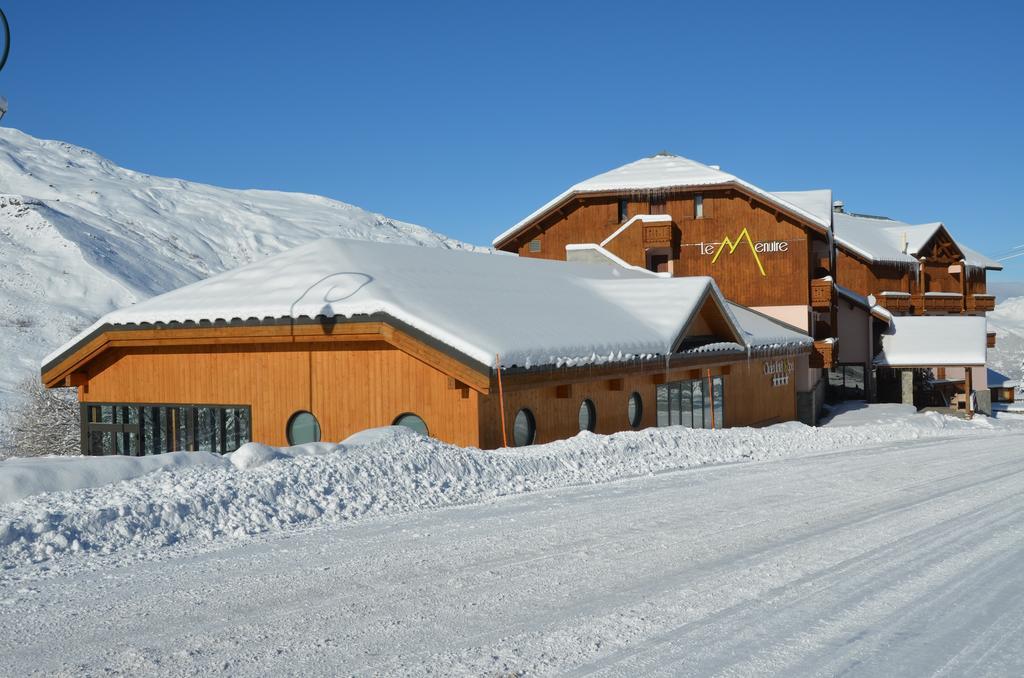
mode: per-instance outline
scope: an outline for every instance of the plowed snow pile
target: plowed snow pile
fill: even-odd
[[[1015,428],[1024,422],[980,417],[969,423],[931,413],[911,416],[891,411],[887,416],[856,419],[856,425],[833,425],[816,429],[795,422],[759,429],[696,430],[680,427],[656,428],[605,436],[583,433],[569,440],[526,448],[492,451],[456,447],[395,427],[359,433],[340,444],[321,443],[282,449],[252,443],[225,457],[202,453],[177,453],[145,458],[90,457],[15,459],[0,462],[0,568],[73,554],[108,554],[140,547],[147,550],[177,543],[203,543],[323,520],[334,521],[484,501],[497,497],[569,485],[597,483],[707,464],[755,460],[860,447],[877,443]]]

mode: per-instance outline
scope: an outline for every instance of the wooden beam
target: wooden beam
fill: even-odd
[[[556,398],[563,399],[572,398],[572,384],[561,384],[556,386],[555,390],[556,394]]]
[[[972,368],[968,366],[964,368],[965,370],[965,378],[964,383],[966,412],[969,419],[973,418],[974,412],[971,397],[973,386],[973,375]]]
[[[88,374],[81,372],[73,372],[65,378],[65,386],[74,387],[83,386],[87,385],[89,379]]]
[[[614,378],[608,380],[608,387],[610,391],[622,391],[624,387],[624,378]]]

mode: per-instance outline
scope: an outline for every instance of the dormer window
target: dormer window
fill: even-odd
[[[628,213],[628,201],[624,199],[620,199],[618,202],[618,219],[620,223],[624,223],[627,219]]]
[[[703,205],[703,196],[700,194],[696,194],[694,197],[694,218],[698,219],[703,218],[704,214]]]

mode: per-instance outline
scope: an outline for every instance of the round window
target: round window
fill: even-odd
[[[579,431],[594,431],[596,424],[596,410],[593,402],[589,399],[584,399],[581,404],[578,415],[579,427]]]
[[[404,413],[396,418],[392,425],[406,427],[425,436],[429,435],[428,429],[424,419],[413,413]]]
[[[315,416],[311,413],[307,411],[298,411],[288,421],[286,432],[289,445],[298,445],[313,442],[319,442],[321,434],[319,424]]]
[[[515,446],[525,446],[533,444],[536,434],[536,425],[534,417],[532,413],[529,409],[524,408],[519,410],[515,418],[513,426],[513,441]]]
[[[629,398],[627,406],[627,414],[630,427],[637,428],[641,425],[643,413],[643,406],[642,399],[639,393],[633,392]]]

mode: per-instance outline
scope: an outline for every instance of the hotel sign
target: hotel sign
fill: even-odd
[[[787,253],[789,249],[789,242],[783,240],[754,242],[750,236],[747,228],[743,228],[734,241],[727,236],[719,243],[696,243],[702,255],[713,256],[711,263],[715,264],[727,247],[730,256],[739,248],[743,251],[749,250],[755,261],[762,276],[767,276],[761,260],[761,254]]]
[[[788,385],[794,366],[792,359],[776,359],[774,360],[766,360],[763,364],[763,368],[764,374],[772,378],[772,386],[776,387]]]

